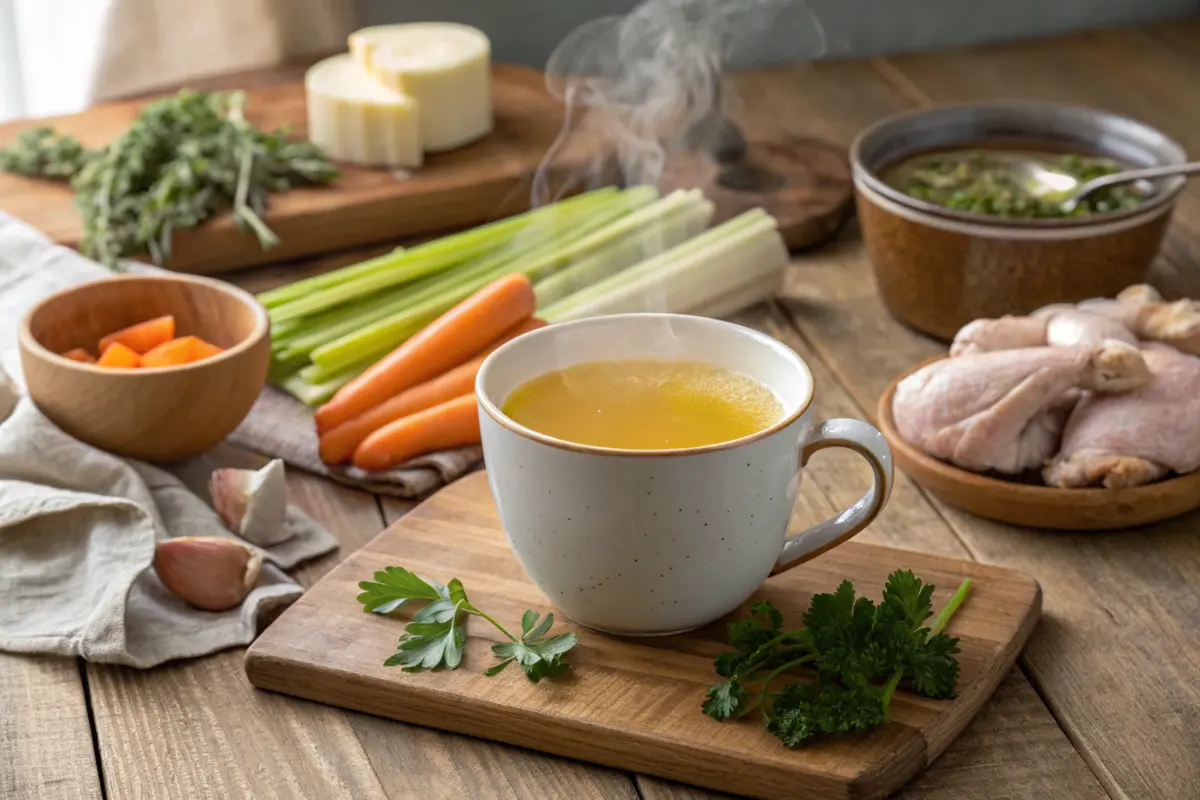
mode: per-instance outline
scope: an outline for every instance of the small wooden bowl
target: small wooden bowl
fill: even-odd
[[[21,364],[30,398],[51,421],[77,439],[109,452],[149,461],[171,462],[204,452],[224,439],[243,420],[265,385],[270,353],[268,316],[265,309],[247,292],[214,280],[184,275],[157,276],[124,275],[72,287],[45,299],[26,314],[19,332]],[[79,346],[93,352],[100,337],[127,326],[165,314],[175,315],[177,335],[196,335],[226,350],[221,354],[192,364],[154,369],[108,369],[67,359],[57,354]]]
[[[934,497],[947,504],[986,518],[1028,527],[1070,530],[1110,530],[1149,524],[1180,515],[1200,507],[1200,471],[1142,486],[1118,489],[1094,488],[1063,489],[971,472],[934,458],[905,441],[897,432],[892,412],[892,400],[899,382],[917,370],[940,359],[934,358],[917,365],[893,380],[877,405],[877,425],[891,447],[896,464]]]

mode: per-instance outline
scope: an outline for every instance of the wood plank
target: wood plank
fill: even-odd
[[[165,665],[146,671],[103,665],[87,665],[108,798],[174,797],[205,798],[250,797],[267,799],[299,796],[350,797],[377,800],[395,796],[382,784],[345,711],[314,704],[296,702],[252,688],[243,671],[243,649],[238,648],[203,658]],[[302,567],[298,575],[309,583],[383,528],[375,498],[299,472],[291,472],[288,481],[293,501],[339,537],[343,550]]]
[[[36,798],[48,800],[94,800],[102,796],[78,659],[49,656],[29,656],[3,653],[0,657],[0,798]]]
[[[906,55],[872,61],[881,74],[905,94],[921,104],[1019,98],[1088,105],[1133,117],[1164,131],[1194,156],[1200,152],[1200,106],[1179,102],[1200,80],[1200,61],[1178,49],[1164,46],[1161,41],[1143,30],[1093,31],[1052,41],[1003,44],[950,53]],[[1164,250],[1169,259],[1192,268],[1180,271],[1172,293],[1200,295],[1200,274],[1194,268],[1200,261],[1200,184],[1193,181],[1186,186],[1178,202]]]
[[[777,746],[760,725],[715,725],[696,708],[713,676],[711,661],[725,636],[721,622],[692,633],[651,640],[631,640],[582,631],[568,685],[534,685],[515,673],[496,680],[483,676],[477,666],[490,660],[489,645],[500,635],[489,626],[469,624],[465,661],[477,667],[419,676],[382,666],[380,641],[396,631],[397,620],[362,613],[352,598],[362,577],[395,563],[442,580],[460,577],[474,601],[502,619],[517,619],[526,607],[545,612],[546,603],[512,554],[499,525],[485,474],[476,473],[440,491],[326,576],[260,637],[247,654],[247,672],[255,685],[375,713],[532,747],[558,754],[661,775],[727,791],[735,788],[760,797],[780,798],[808,792],[815,798],[878,797],[896,788],[938,755],[998,685],[1037,616],[1038,589],[1020,575],[936,556],[848,543],[767,582],[756,596],[771,599],[787,618],[796,618],[814,591],[830,591],[846,576],[861,587],[880,586],[892,569],[905,565],[938,585],[934,605],[943,604],[963,576],[977,580],[972,596],[950,623],[950,632],[960,637],[962,671],[956,700],[930,701],[901,692],[892,701],[892,724],[851,740],[829,740],[791,752]]]
[[[1047,616],[1022,658],[1043,695],[1092,768],[1115,797],[1172,798],[1187,796],[1200,772],[1200,731],[1185,721],[1200,705],[1200,637],[1194,624],[1199,612],[1194,587],[1200,580],[1200,553],[1194,533],[1200,519],[1196,514],[1131,533],[1053,535],[989,522],[940,505],[938,509],[979,560],[1021,568],[1040,579],[1046,592]],[[805,300],[793,308],[792,318],[867,414],[893,375],[940,350],[940,346],[905,329],[887,316],[875,292],[865,254],[857,244],[848,244],[835,253],[808,260],[793,272],[786,294]]]
[[[1031,674],[1085,757],[1115,797],[1170,798],[1195,795],[1200,785],[1200,729],[1194,724],[1200,703],[1200,606],[1193,588],[1200,580],[1200,546],[1195,537],[1200,513],[1132,532],[1101,536],[1082,534],[1059,537],[992,523],[947,507],[945,516],[983,560],[1025,568],[1044,582],[1050,625],[1044,625],[1024,655]],[[1156,38],[1140,31],[1092,33],[1063,40],[1053,48],[1001,47],[948,56],[934,64],[928,55],[889,59],[889,64],[921,94],[934,101],[1024,93],[1047,99],[1092,103],[1138,117],[1177,137],[1193,153],[1200,149],[1200,110],[1177,99],[1200,79],[1200,64],[1180,48],[1163,48]],[[874,296],[861,296],[872,287],[868,265],[861,255],[850,254],[835,269],[822,268],[819,281],[809,280],[808,291],[859,295],[852,301],[827,299],[824,315],[796,317],[798,324],[844,365],[843,379],[862,405],[871,408],[889,377],[913,363],[914,354],[936,350],[885,317]],[[1180,202],[1166,251],[1188,282],[1179,290],[1200,297],[1200,188],[1191,183]],[[891,344],[869,373],[850,355],[881,334]],[[1122,685],[1119,695],[1104,689]]]
[[[907,331],[897,336],[895,323],[881,310],[872,279],[859,270],[843,277],[847,247],[824,248],[818,256],[822,272],[814,276],[813,259],[802,258],[792,267],[782,305],[789,319],[806,321],[833,336],[850,326],[864,334],[854,338],[854,346],[831,351],[820,336],[784,339],[813,365],[818,390],[846,397],[837,413],[862,417],[869,406],[859,397],[848,397],[841,387],[848,384],[845,373],[880,376],[880,391],[892,374],[893,351],[899,350],[909,365],[942,351],[938,343]],[[912,108],[913,100],[864,62],[827,62],[777,70],[770,80],[757,80],[741,88],[746,114],[751,119],[778,118],[778,124],[791,130],[848,142],[864,126],[884,116]],[[999,751],[1010,765],[1004,775],[973,791],[994,791],[998,797],[1103,797],[1105,792],[1060,730],[1042,749],[1026,750],[1017,737],[992,742],[995,753],[979,756],[988,764]],[[904,515],[915,515],[915,527],[921,528],[930,513],[945,524],[942,509],[933,509],[923,496],[914,505],[906,501],[903,487],[911,482],[899,476],[893,499],[879,521],[864,533],[864,537],[885,533],[899,505]],[[1023,677],[1009,676],[1025,688],[1012,693],[1026,698],[1019,703],[1041,705],[1036,726],[1043,731],[1054,731],[1049,715]],[[1038,760],[1042,752],[1062,768],[1055,779],[1038,774]],[[1019,705],[998,694],[990,706]],[[864,307],[861,314],[847,315],[842,309]],[[934,781],[940,764],[936,764],[925,776]],[[974,539],[965,539],[965,546],[976,553]],[[921,792],[932,792],[930,785],[922,784]],[[977,722],[991,728],[981,715]],[[854,240],[852,228],[844,238]]]
[[[985,707],[941,757],[932,766],[891,797],[895,800],[1027,800],[1102,800],[1109,797],[1089,771],[1019,670],[1012,670]],[[710,793],[686,785],[644,776],[638,780],[643,800],[733,800],[730,795]]]

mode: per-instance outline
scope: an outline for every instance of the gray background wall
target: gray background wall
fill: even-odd
[[[1077,29],[1143,22],[1182,16],[1200,11],[1200,0],[808,0],[810,10],[818,16],[827,34],[823,57],[835,58],[950,47],[975,43],[1048,35]],[[411,0],[356,0],[363,25],[429,19],[460,21],[483,29],[493,41],[495,59],[542,67],[554,46],[576,26],[596,17],[625,12],[638,4],[635,0]],[[767,36],[744,65],[765,64],[807,59],[822,55],[813,35],[796,36],[795,28]]]

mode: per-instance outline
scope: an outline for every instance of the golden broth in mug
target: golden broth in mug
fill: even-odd
[[[735,440],[767,428],[781,418],[782,406],[771,390],[746,375],[698,361],[647,358],[588,362],[545,373],[518,386],[506,399],[501,410],[514,421],[539,433],[579,444],[630,450],[651,450],[699,447]]]

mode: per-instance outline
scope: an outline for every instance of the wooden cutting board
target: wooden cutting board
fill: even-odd
[[[542,73],[528,68],[497,63],[493,71],[495,130],[477,143],[447,153],[430,156],[424,167],[411,173],[340,165],[343,175],[331,187],[301,189],[272,196],[267,221],[282,243],[265,252],[254,237],[238,229],[226,215],[194,230],[176,232],[173,259],[167,266],[177,271],[212,274],[264,263],[282,261],[474,225],[523,210],[529,205],[532,175],[558,134],[562,123],[562,109],[546,92]],[[83,234],[71,191],[64,185],[0,173],[0,209],[33,225],[62,245],[76,246]],[[0,125],[0,146],[7,145],[22,129],[48,124],[94,148],[110,142],[132,122],[146,101],[128,101],[97,106],[79,114]],[[247,116],[262,127],[291,126],[298,136],[306,133],[306,106],[303,82],[295,81],[248,91]],[[578,160],[579,152],[566,151],[555,163],[564,169]]]
[[[402,566],[439,581],[460,578],[473,602],[503,622],[518,624],[524,609],[552,610],[515,560],[499,527],[485,473],[475,473],[442,490],[338,566],[278,618],[248,650],[244,667],[253,685],[321,702],[738,794],[767,798],[881,798],[894,791],[933,762],[978,711],[1012,665],[1039,618],[1042,594],[1036,581],[1009,570],[929,555],[850,542],[766,582],[756,596],[777,604],[787,620],[798,621],[812,593],[830,591],[845,577],[876,600],[890,570],[908,568],[937,586],[933,606],[940,608],[965,576],[977,582],[947,631],[961,639],[959,695],[943,702],[900,693],[892,702],[892,722],[865,735],[789,750],[767,734],[757,719],[719,724],[700,713],[707,687],[716,682],[712,659],[723,648],[723,622],[689,634],[657,639],[619,639],[568,624],[579,636],[567,678],[531,685],[517,669],[489,679],[481,672],[494,661],[489,646],[501,638],[485,621],[470,619],[464,661],[456,671],[412,674],[384,665],[402,632],[403,620],[364,613],[356,599],[358,584],[386,566]]]
[[[340,165],[344,175],[331,187],[303,189],[273,196],[266,220],[282,242],[265,252],[254,237],[235,227],[226,215],[198,228],[175,232],[171,270],[201,274],[215,274],[267,263],[277,263],[472,226],[525,210],[530,204],[534,173],[562,129],[562,107],[547,93],[542,73],[525,67],[497,64],[492,69],[496,129],[481,141],[452,152],[430,156],[423,168],[411,173]],[[852,183],[844,146],[800,137],[775,136],[750,143],[753,159],[764,179],[751,185],[726,185],[710,164],[685,164],[684,175],[665,176],[663,188],[702,187],[717,204],[717,222],[751,207],[762,206],[778,218],[782,235],[792,249],[814,246],[836,231],[852,210]],[[61,244],[77,246],[83,234],[71,191],[65,185],[0,173],[0,210],[30,223]],[[94,148],[109,143],[132,122],[146,100],[104,104],[75,115],[0,124],[0,147],[10,143],[22,129],[48,124]],[[305,93],[301,80],[249,90],[247,115],[262,127],[290,126],[299,136],[306,133]],[[549,182],[555,186],[570,170],[584,165],[604,150],[592,137],[575,135],[555,156]],[[221,86],[223,79],[205,83]]]

